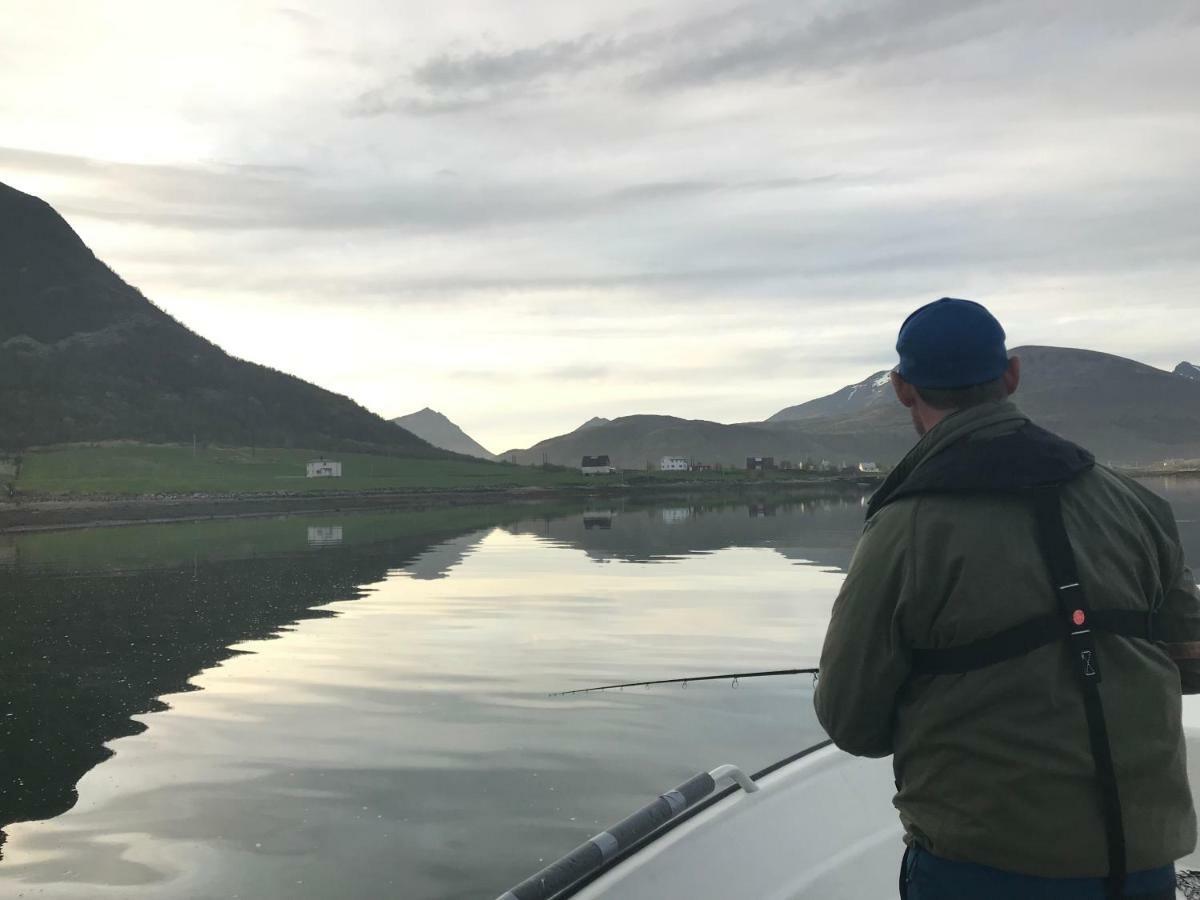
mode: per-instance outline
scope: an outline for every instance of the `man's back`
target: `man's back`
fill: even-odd
[[[1061,640],[962,674],[913,674],[911,650],[960,647],[1056,610],[1054,590],[1027,492],[976,490],[956,493],[920,492],[901,497],[874,513],[849,572],[827,639],[817,711],[835,741],[850,751],[876,756],[894,752],[899,791],[895,802],[914,842],[941,857],[1046,877],[1101,876],[1108,872],[1104,818],[1081,696],[1069,656]],[[1129,871],[1162,866],[1191,851],[1196,839],[1180,721],[1180,671],[1161,644],[1098,632],[1095,647],[1103,672],[1102,694],[1123,810]],[[1125,609],[1148,613],[1153,606],[1200,634],[1200,604],[1182,560],[1168,504],[1131,481],[1101,468],[1088,468],[1062,486],[1062,509],[1084,593],[1092,609]],[[896,491],[948,448],[1004,437],[1026,423],[1011,403],[994,403],[957,413],[930,432],[885,489]]]

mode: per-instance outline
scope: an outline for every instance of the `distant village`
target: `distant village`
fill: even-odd
[[[852,473],[879,474],[882,470],[876,462],[866,461],[851,463],[844,461],[837,463],[825,459],[800,461],[778,460],[769,456],[746,457],[744,471],[764,471],[787,470],[831,474],[847,474]],[[646,465],[646,469],[667,472],[727,471],[741,467],[718,463],[698,462],[683,456],[662,456],[655,467],[650,461]],[[616,474],[619,470],[612,462],[609,455],[582,456],[580,467],[581,473],[586,476]]]
[[[746,457],[744,470],[753,472],[782,471],[808,472],[826,474],[881,474],[881,467],[873,461],[850,463],[843,461],[836,463],[826,459],[801,461],[777,460],[769,456]],[[662,456],[656,465],[647,462],[646,471],[676,472],[710,472],[733,471],[742,468],[722,463],[710,463],[698,462],[684,456]],[[586,476],[598,476],[619,474],[622,470],[613,464],[610,455],[582,456],[579,471]],[[342,462],[321,458],[308,461],[306,468],[306,477],[311,478],[342,477]]]

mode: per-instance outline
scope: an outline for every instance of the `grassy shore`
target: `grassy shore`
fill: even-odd
[[[545,503],[603,495],[658,497],[700,493],[712,496],[806,492],[836,482],[854,490],[861,477],[842,478],[787,471],[627,472],[593,478],[563,467],[532,467],[467,460],[429,460],[341,452],[331,457],[343,463],[343,478],[305,478],[305,463],[320,454],[296,449],[204,448],[122,443],[41,448],[23,453],[18,467],[11,459],[0,479],[0,533],[170,522],[377,510],[452,508],[483,505]]]
[[[583,476],[565,469],[547,470],[481,461],[416,459],[342,452],[329,456],[343,463],[343,478],[306,478],[306,462],[322,455],[311,450],[230,448],[132,444],[44,448],[24,454],[15,486],[20,495],[73,495],[140,496],[149,494],[308,493],[419,489],[447,490],[539,486],[552,487],[583,482]]]
[[[143,497],[155,495],[215,495],[356,493],[390,491],[470,491],[530,488],[603,488],[617,484],[652,489],[686,483],[717,487],[732,484],[815,480],[795,471],[750,472],[734,469],[698,472],[653,472],[631,471],[614,475],[585,477],[576,470],[559,467],[539,467],[466,460],[431,460],[341,452],[330,456],[343,464],[342,478],[306,478],[306,462],[321,455],[311,450],[201,447],[124,443],[38,449],[24,453],[17,473],[9,462],[7,475],[0,475],[0,484],[13,483],[17,498],[76,497]]]

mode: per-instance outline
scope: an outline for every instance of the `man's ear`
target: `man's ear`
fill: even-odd
[[[1017,391],[1020,381],[1021,368],[1019,358],[1015,356],[1009,359],[1008,366],[1002,378],[1008,395],[1012,395]]]
[[[910,409],[915,406],[918,399],[916,389],[909,383],[903,379],[897,371],[892,371],[889,376],[892,386],[899,401],[903,406]]]

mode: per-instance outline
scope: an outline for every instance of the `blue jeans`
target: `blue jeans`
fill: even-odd
[[[909,900],[1106,900],[1104,880],[1100,878],[1045,878],[1009,872],[981,865],[942,859],[914,845],[905,855],[901,878],[901,896]],[[1126,880],[1125,896],[1145,900],[1175,900],[1175,869],[1169,865],[1160,868],[1129,873]]]

